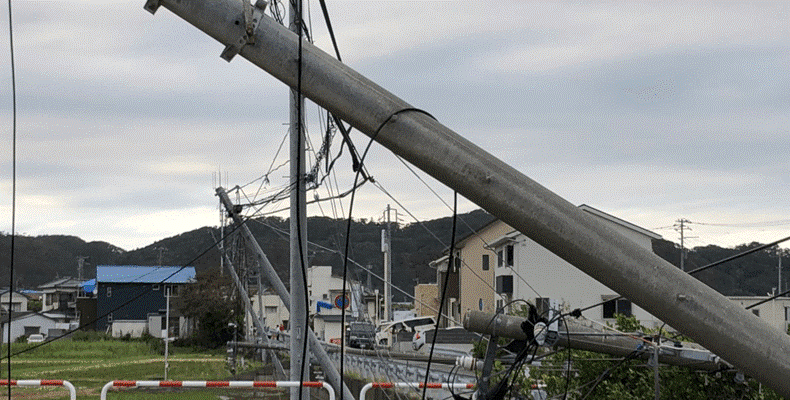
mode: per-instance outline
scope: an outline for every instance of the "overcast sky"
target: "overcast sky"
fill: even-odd
[[[664,3],[398,2],[327,1],[344,62],[574,204],[587,204],[678,242],[679,234],[670,227],[681,217],[692,221],[689,244],[732,246],[753,241],[768,242],[790,235],[790,6],[788,2]],[[240,57],[228,63],[219,57],[223,46],[162,7],[155,16],[143,10],[143,1],[17,1],[13,1],[18,111],[16,231],[27,235],[68,234],[109,242],[128,250],[192,229],[220,224],[214,188],[219,173],[225,186],[244,185],[244,195],[260,199],[286,183],[287,165],[270,173],[267,181],[255,180],[287,160],[287,143],[278,156],[277,149],[287,133],[287,88]],[[391,153],[374,145],[367,163],[371,175],[403,205],[398,206],[378,188],[369,184],[360,189],[354,209],[355,218],[378,219],[388,203],[422,220],[451,215],[451,211]],[[11,231],[11,77],[7,11],[0,16],[0,124],[2,128],[0,230]],[[324,197],[346,191],[353,183],[346,151],[329,180],[309,197]],[[331,46],[317,1],[309,4],[315,44],[331,53]],[[318,109],[307,106],[312,147],[320,148],[322,131]],[[309,207],[312,215],[343,216],[339,203]],[[420,173],[428,185],[450,204],[451,191]],[[368,138],[355,131],[355,144],[363,148]],[[264,213],[288,206],[282,202],[261,208]],[[465,201],[461,212],[477,208]],[[340,143],[336,139],[331,148],[336,155]],[[403,215],[402,222],[415,222],[411,216]],[[341,205],[347,213],[348,197]]]

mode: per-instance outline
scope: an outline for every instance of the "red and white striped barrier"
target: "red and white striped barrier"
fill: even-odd
[[[61,386],[65,387],[69,390],[70,398],[72,400],[76,400],[76,390],[74,386],[70,382],[63,380],[12,380],[2,379],[0,382],[0,386],[12,386],[29,387],[52,386]]]
[[[100,400],[106,400],[109,389],[113,387],[121,387],[134,388],[138,387],[163,388],[257,388],[299,387],[300,381],[131,381],[117,380],[106,383],[101,391]],[[303,387],[313,387],[326,389],[329,395],[329,400],[335,400],[335,391],[331,386],[322,381],[308,381],[301,382]]]
[[[363,386],[360,392],[359,400],[365,400],[366,392],[372,388],[409,388],[420,389],[424,388],[431,389],[470,389],[474,387],[474,384],[470,383],[430,383],[416,382],[412,383],[406,382],[372,382]]]

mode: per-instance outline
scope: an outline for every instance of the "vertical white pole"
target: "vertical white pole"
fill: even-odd
[[[165,357],[164,376],[164,380],[167,380],[168,371],[169,367],[168,359],[169,351],[169,321],[170,299],[170,288],[165,284],[166,309],[165,333],[164,337],[165,345]]]

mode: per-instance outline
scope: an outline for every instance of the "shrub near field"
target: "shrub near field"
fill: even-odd
[[[70,381],[77,389],[79,399],[98,399],[101,388],[105,383],[114,380],[162,380],[164,373],[164,358],[160,351],[159,340],[110,340],[97,337],[90,341],[80,340],[79,336],[74,340],[58,340],[39,346],[28,344],[13,344],[11,348],[11,379],[61,379]],[[187,348],[170,346],[168,380],[225,380],[230,375],[223,352],[198,352]],[[190,391],[180,394],[157,390],[155,397],[144,391],[112,392],[111,399],[128,399],[147,398],[160,399],[183,398],[218,398],[199,391]],[[31,399],[68,399],[66,390],[61,388],[13,388],[14,398]],[[4,362],[0,369],[0,379],[8,378],[8,365]],[[6,357],[8,350],[4,344],[1,356]],[[7,391],[6,387],[0,387],[0,391]],[[251,364],[250,369],[260,365]]]

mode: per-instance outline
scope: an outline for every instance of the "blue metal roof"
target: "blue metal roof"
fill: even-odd
[[[139,266],[97,266],[96,275],[96,282],[103,283],[186,283],[195,278],[195,271],[194,267],[163,266],[161,267]]]

